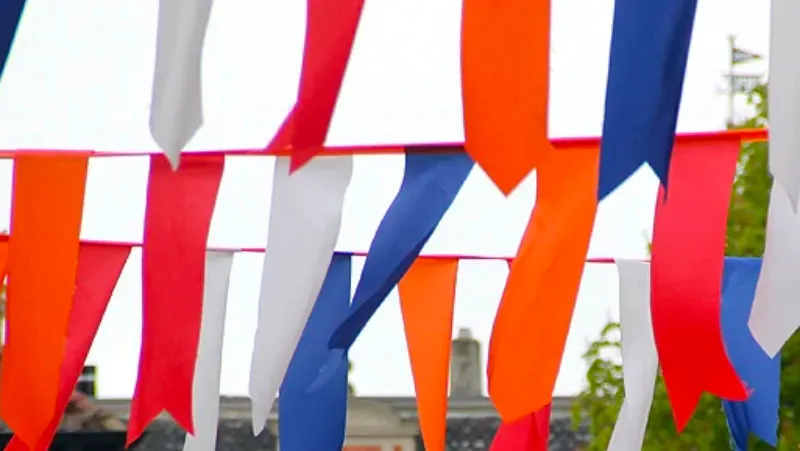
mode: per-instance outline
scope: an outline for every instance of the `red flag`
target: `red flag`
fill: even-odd
[[[672,403],[674,418],[679,431],[684,428],[695,409],[703,390],[725,399],[744,400],[748,396],[725,352],[720,327],[721,303],[721,280],[724,261],[727,215],[740,145],[740,140],[728,138],[676,145],[673,153],[668,180],[669,192],[665,202],[663,188],[659,191],[654,224],[651,271],[651,306],[654,334],[667,392]]]
[[[537,411],[519,419],[511,423],[503,423],[498,430],[491,445],[490,451],[548,451],[551,408],[551,404],[549,404]]]
[[[192,406],[192,389],[201,323],[207,241],[213,212],[224,167],[224,156],[184,155],[180,170],[173,172],[163,155],[153,155],[151,159],[142,257],[143,293],[142,339],[138,378],[132,402],[127,443],[135,442],[149,423],[165,410],[189,433],[193,433]]]
[[[294,111],[295,118],[292,143],[293,147],[290,170],[297,170],[322,150],[329,128],[353,45],[365,0],[307,0],[307,20],[305,46],[298,98]]]
[[[56,406],[56,410],[45,433],[39,440],[37,445],[29,447],[15,435],[4,451],[47,451],[59,426],[62,415],[74,390],[108,304],[121,273],[130,253],[130,247],[109,245],[81,244],[76,279],[76,288],[72,307],[70,312],[64,360],[61,367],[59,391]]]
[[[7,304],[7,340],[3,350],[2,371],[0,375],[0,415],[25,444],[34,445],[46,429],[54,412],[59,384],[59,373],[63,359],[69,315],[74,295],[88,160],[87,153],[41,153],[25,152],[15,156],[9,252]]]

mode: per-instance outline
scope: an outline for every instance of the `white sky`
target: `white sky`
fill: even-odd
[[[148,118],[156,35],[157,1],[30,0],[0,90],[0,148],[152,150],[156,147],[149,135]],[[330,144],[440,142],[460,141],[463,137],[459,73],[460,0],[368,0],[329,138]],[[305,2],[301,0],[218,1],[213,12],[204,59],[205,126],[191,143],[194,149],[255,148],[266,144],[295,100],[304,36]],[[553,0],[550,136],[595,136],[600,134],[613,8],[612,0]],[[751,0],[700,0],[679,126],[683,132],[722,129],[728,110],[721,73],[727,68],[729,33],[737,34],[742,47],[765,54],[768,49],[768,3]],[[533,177],[505,200],[476,169],[424,252],[508,256],[515,251],[534,202],[535,184]],[[83,238],[132,241],[141,240],[148,164],[146,157],[92,160],[83,225]],[[130,397],[135,383],[141,327],[140,252],[135,250],[125,268],[88,361],[98,365],[100,397]],[[211,246],[263,247],[267,236],[272,166],[270,157],[229,157],[211,230]],[[412,395],[413,385],[395,291],[372,320],[352,350],[354,386],[361,395]],[[656,184],[648,169],[642,171],[601,205],[590,251],[592,257],[643,257],[646,235],[650,235]],[[403,157],[359,157],[347,201],[338,250],[365,250],[383,214],[398,189],[403,171]],[[222,393],[230,395],[246,394],[262,256],[244,253],[235,258],[228,310],[222,373]],[[556,394],[574,394],[582,387],[584,367],[579,356],[609,318],[617,318],[617,276],[613,265],[589,265],[586,269]],[[460,267],[454,330],[469,326],[485,347],[508,270],[504,262],[463,262]],[[10,202],[11,162],[0,162],[0,228],[7,228]],[[364,260],[355,258],[354,285]]]

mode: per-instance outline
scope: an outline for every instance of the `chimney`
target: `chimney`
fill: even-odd
[[[450,377],[450,398],[473,398],[482,397],[482,376],[480,344],[477,340],[473,338],[471,331],[467,328],[460,328],[457,338],[453,340],[452,347]]]
[[[83,367],[80,377],[79,377],[76,389],[80,392],[85,394],[93,398],[96,397],[96,366],[92,365],[88,365]]]

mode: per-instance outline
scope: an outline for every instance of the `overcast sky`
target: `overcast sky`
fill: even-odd
[[[152,151],[156,147],[147,131],[156,35],[157,1],[30,0],[0,90],[0,148],[36,148]],[[368,0],[328,140],[332,144],[448,142],[463,140],[459,70],[460,0]],[[190,145],[194,149],[253,148],[265,146],[295,99],[303,46],[305,2],[300,0],[217,1],[213,11],[204,60],[205,125]],[[612,0],[553,0],[550,129],[551,137],[600,135],[613,7]],[[681,132],[722,129],[727,113],[727,98],[721,93],[728,57],[728,34],[736,33],[743,47],[765,54],[768,49],[768,2],[753,0],[700,0],[679,124]],[[534,202],[535,182],[533,176],[506,200],[476,168],[424,252],[509,256],[514,254]],[[88,239],[141,241],[148,160],[139,158],[93,159],[90,169],[82,236]],[[98,366],[100,397],[130,397],[134,388],[140,340],[141,314],[141,253],[136,249],[127,264],[88,360]],[[209,241],[212,246],[261,247],[266,242],[273,163],[269,157],[228,158]],[[350,352],[354,365],[352,381],[360,395],[412,395],[413,385],[395,291],[373,319]],[[652,222],[656,181],[648,170],[643,170],[601,205],[590,251],[591,257],[643,257]],[[358,157],[338,246],[341,251],[364,251],[402,179],[403,159],[399,157]],[[262,255],[244,254],[235,257],[228,309],[222,375],[222,394],[246,395]],[[582,388],[585,367],[579,356],[609,318],[617,318],[617,277],[614,265],[589,265],[586,269],[556,393],[573,394]],[[464,262],[460,266],[454,329],[469,327],[485,347],[507,273],[506,263],[499,261]],[[10,202],[11,162],[0,162],[0,228],[7,228]],[[364,260],[355,258],[354,285]],[[755,64],[744,71],[764,71],[765,64]]]

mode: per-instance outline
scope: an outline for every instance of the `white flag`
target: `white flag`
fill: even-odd
[[[620,316],[622,354],[625,397],[608,447],[608,451],[641,451],[653,397],[658,368],[658,359],[652,326],[650,306],[650,266],[648,262],[625,260],[616,260],[619,276]]]
[[[789,196],[791,208],[796,212],[800,195],[800,118],[800,60],[797,56],[797,43],[800,39],[800,2],[793,0],[773,0],[771,6],[771,32],[769,62],[769,156],[769,170]]]
[[[229,252],[208,252],[206,259],[203,307],[198,353],[193,384],[193,419],[195,432],[194,436],[187,434],[183,451],[214,451],[216,447],[217,428],[219,415],[220,379],[224,326],[233,253]]]
[[[204,42],[212,7],[213,0],[159,0],[159,9],[156,60],[151,102],[150,129],[152,137],[163,151],[175,170],[178,166],[181,152],[203,124],[201,71]]]
[[[772,189],[767,221],[766,240],[761,271],[756,289],[755,296],[748,324],[754,338],[770,357],[774,357],[793,334],[800,324],[800,278],[797,273],[800,262],[800,215],[794,212],[788,196],[777,179],[775,180]]]
[[[345,196],[353,171],[353,156],[338,157],[317,157],[293,174],[289,175],[289,157],[276,158],[268,236],[262,276],[257,327],[250,373],[249,391],[252,402],[252,417],[254,434],[259,434],[264,427],[280,386],[326,276],[339,234]]]

